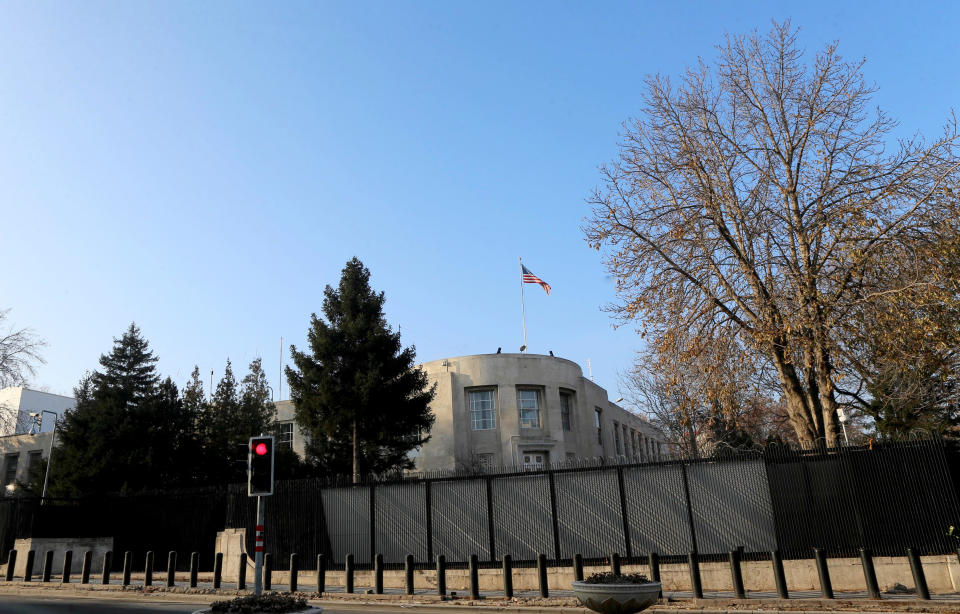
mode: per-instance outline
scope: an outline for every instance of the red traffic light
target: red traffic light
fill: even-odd
[[[255,445],[254,450],[255,454],[259,456],[265,456],[268,452],[268,448],[267,444],[263,442],[260,442]]]

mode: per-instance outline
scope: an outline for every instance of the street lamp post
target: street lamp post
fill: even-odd
[[[42,432],[43,413],[51,413],[54,417],[54,427],[52,433],[48,454],[43,487],[41,498],[41,505],[45,504],[46,495],[50,469],[52,462],[52,453],[55,442],[56,433],[59,417],[57,413],[49,410],[43,410],[39,413],[31,413],[31,416],[38,418],[39,427]]]

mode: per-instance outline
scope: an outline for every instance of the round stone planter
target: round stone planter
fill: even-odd
[[[308,607],[308,609],[297,611],[289,614],[321,614],[323,608],[315,607]],[[211,614],[211,611],[208,607],[207,609],[198,610],[192,613],[194,614]],[[252,614],[258,614],[257,612]]]
[[[590,584],[580,581],[573,581],[572,586],[574,594],[583,605],[594,611],[604,614],[631,614],[645,609],[656,602],[661,591],[661,582],[654,582],[643,584]]]

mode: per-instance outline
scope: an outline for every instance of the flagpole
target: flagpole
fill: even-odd
[[[522,262],[522,257],[518,257],[518,260],[521,266],[521,295],[522,317],[523,339],[523,351],[525,351],[527,343],[525,320],[525,312],[524,289],[523,271]]]

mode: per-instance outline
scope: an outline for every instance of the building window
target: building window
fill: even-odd
[[[30,451],[28,455],[27,476],[28,480],[32,479],[34,475],[40,468],[42,461],[42,451]]]
[[[621,442],[620,435],[620,431],[618,422],[614,421],[613,424],[613,429],[614,439],[616,454],[618,455],[622,454]]]
[[[632,456],[635,457],[637,456],[637,433],[635,430],[631,430],[630,434],[631,436],[631,448]]]
[[[277,447],[280,448],[292,449],[293,445],[293,422],[285,422],[277,424]]]
[[[484,473],[492,471],[494,467],[494,454],[490,453],[483,453],[479,454],[476,454],[474,458],[476,468],[478,472]]]
[[[540,428],[540,405],[539,390],[533,389],[518,389],[518,403],[520,418],[520,428]]]
[[[4,486],[5,486],[15,483],[16,479],[19,458],[19,454],[9,454],[5,456],[4,473]]]
[[[544,451],[526,451],[522,453],[522,467],[524,471],[533,471],[546,469],[548,464],[548,453]]]
[[[573,394],[568,392],[561,391],[560,395],[561,415],[562,429],[565,431],[571,431],[571,415],[573,403]]]
[[[599,408],[595,408],[595,423],[597,434],[597,443],[602,445],[602,435],[601,416],[602,410]]]
[[[494,429],[496,425],[494,406],[494,389],[486,389],[484,390],[471,390],[468,394],[471,417],[472,430],[487,430]]]
[[[622,433],[623,447],[624,451],[623,454],[627,457],[630,453],[628,432],[628,428],[626,424],[622,424]]]

